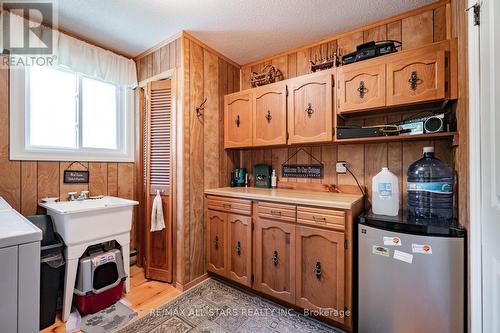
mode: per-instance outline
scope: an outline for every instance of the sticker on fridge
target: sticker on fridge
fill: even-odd
[[[413,253],[424,254],[432,254],[432,248],[430,245],[426,244],[417,244],[413,243],[412,246],[412,251]]]
[[[397,250],[395,250],[394,253],[393,258],[407,263],[412,264],[413,256],[413,255],[408,253]]]
[[[372,253],[376,255],[384,256],[385,257],[389,257],[390,253],[390,251],[388,248],[380,246],[374,245],[373,245],[372,249]]]
[[[402,244],[401,239],[398,237],[383,237],[383,241],[384,245],[389,246],[401,246]]]

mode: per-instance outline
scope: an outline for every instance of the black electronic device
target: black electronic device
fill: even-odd
[[[382,136],[383,134],[379,128],[373,127],[365,128],[357,126],[337,126],[337,132],[336,134],[338,139],[358,138],[373,137]]]
[[[393,124],[400,126],[404,129],[409,130],[409,134],[418,134],[431,133],[448,132],[456,130],[455,120],[451,112],[447,112],[439,114],[434,114],[422,117],[414,118],[396,122]]]
[[[342,57],[342,64],[345,65],[364,60],[395,52],[397,51],[397,47],[402,44],[398,41],[389,40],[385,41],[375,42],[373,41],[358,45],[355,52],[347,54]]]

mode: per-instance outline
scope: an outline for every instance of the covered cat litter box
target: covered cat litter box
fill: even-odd
[[[95,313],[117,302],[122,296],[123,284],[127,277],[124,271],[122,256],[120,250],[116,249],[105,251],[101,246],[89,248],[84,257],[79,260],[78,270],[76,283],[74,291],[73,304],[78,310],[82,316],[88,314]]]

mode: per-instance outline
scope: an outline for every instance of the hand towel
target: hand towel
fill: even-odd
[[[160,191],[158,190],[152,206],[151,221],[151,227],[150,232],[159,231],[165,228],[164,218],[163,214],[162,201],[160,193]]]

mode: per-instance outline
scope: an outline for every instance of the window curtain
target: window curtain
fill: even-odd
[[[118,85],[130,88],[135,88],[137,84],[136,64],[133,60],[116,54],[112,52],[90,44],[48,27],[31,22],[30,26],[37,31],[41,39],[35,38],[29,42],[31,47],[42,47],[44,42],[48,40],[52,36],[53,54],[56,58],[52,65],[58,65],[66,67],[71,70],[101,80],[114,83]],[[26,19],[14,14],[9,16],[11,21],[17,21],[11,25],[15,30],[10,32],[12,38],[23,40],[23,23]],[[6,12],[1,12],[1,16],[9,14]]]

